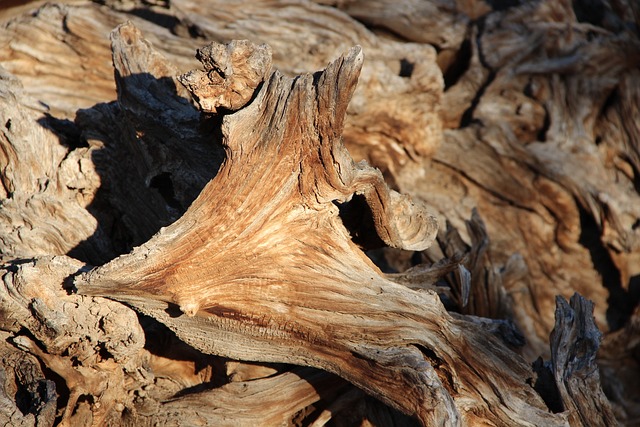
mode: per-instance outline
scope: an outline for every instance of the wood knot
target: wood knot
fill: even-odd
[[[193,70],[178,77],[179,81],[191,92],[203,112],[212,113],[217,113],[219,108],[235,111],[243,107],[252,99],[254,92],[260,83],[264,81],[271,71],[272,61],[272,55],[271,48],[265,44],[257,45],[246,40],[235,40],[227,44],[212,43],[198,50],[195,57],[204,65],[204,70]]]

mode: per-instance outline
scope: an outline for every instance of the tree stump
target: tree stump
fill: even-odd
[[[640,103],[632,83],[638,59],[637,10],[631,3],[602,4],[596,17],[589,2],[526,2],[500,7],[479,1],[446,6],[438,2],[276,1],[253,4],[175,0],[164,2],[81,1],[29,6],[2,6],[0,40],[0,163],[1,345],[2,420],[11,425],[572,425],[633,425],[637,417],[637,258],[637,130],[633,118]]]

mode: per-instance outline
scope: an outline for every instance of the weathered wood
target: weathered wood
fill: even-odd
[[[322,399],[332,400],[338,393],[349,388],[349,384],[327,373],[309,368],[297,368],[289,372],[264,379],[244,382],[234,382],[212,390],[171,399],[161,404],[157,412],[149,417],[146,425],[186,425],[185,420],[205,426],[227,426],[286,425],[292,422],[297,414]]]
[[[600,329],[619,328],[637,301],[629,292],[631,278],[637,275],[637,230],[633,224],[638,215],[638,197],[625,151],[618,146],[634,139],[633,132],[612,124],[625,122],[617,117],[621,108],[636,111],[638,103],[633,90],[626,89],[626,81],[634,75],[637,64],[638,38],[632,31],[607,32],[577,19],[570,2],[527,3],[488,14],[471,27],[471,50],[467,69],[456,83],[446,90],[443,101],[446,130],[444,141],[432,160],[419,169],[430,186],[415,189],[416,169],[407,168],[396,181],[402,190],[420,194],[458,229],[464,231],[463,221],[475,206],[486,221],[493,248],[493,261],[504,266],[515,251],[521,256],[528,273],[504,287],[514,301],[514,317],[528,340],[525,352],[530,360],[548,351],[546,340],[552,328],[556,294],[561,294],[567,298],[577,291],[595,301],[595,318]]]
[[[640,370],[637,360],[637,355],[640,348],[640,307],[636,309],[630,320],[624,328],[611,334],[605,335],[599,352],[597,361],[600,371],[600,375],[602,382],[602,387],[611,401],[617,418],[623,425],[632,425],[640,420],[640,409],[636,403],[640,397],[637,386],[637,379],[640,374]]]
[[[574,425],[594,425],[609,426],[617,424],[609,403],[600,386],[600,377],[595,359],[600,342],[601,334],[593,322],[593,303],[576,294],[571,299],[569,304],[561,297],[557,298],[556,319],[556,325],[551,335],[552,370],[565,410],[569,412],[570,423]]]
[[[25,426],[53,426],[55,420],[57,399],[55,383],[46,378],[42,371],[39,360],[33,356],[17,348],[11,344],[12,334],[1,332],[0,337],[0,362],[0,424],[20,427]]]
[[[359,193],[367,200],[378,236],[389,245],[422,250],[435,239],[435,222],[416,203],[386,187],[379,172],[351,160],[340,140],[343,119],[363,61],[361,49],[353,49],[322,72],[290,80],[277,72],[270,75],[248,106],[222,119],[223,141],[228,156],[218,173],[181,218],[130,253],[75,279],[79,293],[108,296],[128,303],[172,328],[179,337],[202,351],[239,359],[311,365],[338,374],[391,405],[420,419],[425,424],[471,422],[479,416],[532,424],[555,424],[564,422],[549,415],[534,394],[512,384],[525,383],[532,372],[497,340],[469,323],[450,319],[434,294],[417,293],[387,280],[351,241],[334,202],[344,203]],[[478,379],[474,373],[486,370],[485,364],[504,363],[503,375],[490,379],[501,392],[500,397],[484,389],[481,404],[456,406],[456,400],[468,401]],[[461,348],[469,348],[462,365],[451,358]],[[114,32],[115,47],[119,38],[133,31],[127,25]],[[231,47],[207,49],[212,54],[227,54]],[[206,63],[216,63],[219,59],[200,58]],[[527,417],[518,418],[523,407]]]
[[[32,99],[27,100],[21,84],[15,77],[3,72],[0,76],[0,119],[3,129],[0,135],[0,159],[4,176],[0,183],[0,194],[2,201],[0,212],[0,226],[2,230],[2,257],[24,257],[66,253],[96,229],[96,220],[86,209],[99,182],[92,175],[93,164],[82,157],[82,149],[70,156],[53,131],[38,124],[43,122],[42,111]],[[68,187],[87,189],[87,195]]]
[[[144,335],[133,311],[112,301],[68,295],[62,287],[71,275],[76,274],[81,267],[81,263],[66,257],[53,257],[6,266],[2,271],[3,285],[1,291],[4,313],[10,313],[10,323],[3,322],[2,328],[18,334],[11,340],[17,347],[36,356],[45,366],[64,379],[69,394],[61,425],[86,425],[92,422],[102,424],[120,410],[129,398],[123,372],[131,362],[137,358],[144,344]],[[100,403],[90,410],[86,399],[93,395]],[[30,331],[31,337],[19,333],[21,328]],[[82,396],[85,403],[76,406]]]
[[[547,362],[538,361],[533,365],[539,375],[535,386],[547,396],[547,405],[555,412],[566,412],[570,425],[614,426],[619,424],[600,385],[600,375],[596,360],[596,354],[600,345],[601,334],[595,325],[593,317],[593,303],[576,293],[568,303],[561,297],[557,297],[556,324],[551,335],[551,360]]]
[[[43,6],[33,13],[3,2],[0,11],[0,57],[0,175],[1,179],[0,236],[5,284],[21,277],[35,287],[7,286],[2,299],[2,329],[9,331],[17,355],[29,350],[43,366],[59,371],[57,421],[79,424],[108,419],[109,424],[151,422],[176,392],[205,404],[195,393],[204,386],[219,390],[232,378],[251,378],[282,371],[279,365],[224,367],[224,360],[187,348],[172,336],[172,354],[152,343],[172,333],[147,317],[140,320],[149,342],[132,353],[124,370],[109,352],[100,352],[101,362],[69,363],[76,350],[60,351],[44,333],[43,315],[52,317],[57,336],[78,342],[75,323],[62,321],[106,300],[77,297],[61,290],[66,277],[82,267],[70,259],[47,257],[66,254],[97,266],[148,241],[155,232],[179,219],[217,172],[226,155],[220,143],[238,137],[222,125],[256,107],[249,84],[248,106],[233,114],[226,108],[201,117],[176,77],[197,66],[192,52],[209,42],[245,39],[272,45],[274,67],[289,77],[323,68],[352,45],[361,44],[366,58],[344,121],[343,140],[351,155],[377,166],[391,187],[428,204],[446,233],[428,251],[377,250],[374,262],[397,273],[383,276],[359,251],[387,244],[401,245],[383,198],[340,191],[328,223],[318,225],[311,254],[332,238],[348,244],[323,247],[322,260],[312,271],[290,273],[291,282],[325,268],[351,278],[355,292],[342,304],[379,307],[380,322],[345,321],[357,331],[336,346],[352,350],[355,337],[382,341],[381,347],[400,348],[389,360],[408,354],[416,367],[426,360],[440,377],[429,390],[453,408],[481,408],[473,416],[512,423],[546,407],[560,411],[544,389],[531,390],[535,375],[520,359],[555,358],[548,345],[558,293],[567,298],[577,290],[595,302],[594,317],[605,338],[598,356],[600,376],[593,366],[562,379],[569,397],[564,407],[584,408],[563,414],[544,414],[555,422],[582,425],[581,413],[613,422],[598,386],[600,379],[619,420],[632,426],[638,420],[637,327],[638,229],[639,112],[638,71],[638,9],[634,2],[551,1],[498,3],[484,1],[375,3],[287,0],[254,3],[182,0],[151,3],[131,1],[73,1]],[[327,404],[334,421],[388,425],[406,422],[352,388],[343,396],[312,403],[300,413],[305,423],[323,423],[329,412],[311,412]],[[342,361],[331,364],[327,355],[315,353],[305,358],[278,347],[270,360],[280,360],[279,350],[295,362],[330,369],[398,408],[383,384],[367,389],[376,380],[345,375],[354,354],[372,353],[359,347]],[[276,263],[243,266],[277,252],[277,246],[243,256],[228,274],[242,278],[244,288]],[[150,300],[136,304],[176,330],[189,330],[198,319],[164,312]],[[266,169],[239,166],[251,151],[227,150],[226,166],[240,175],[257,178]],[[395,296],[373,299],[351,275],[364,272]],[[115,40],[112,56],[107,36],[113,27],[129,19],[142,30],[155,49],[133,30]],[[25,422],[53,419],[36,407],[39,402],[51,409],[52,393],[37,396]],[[337,295],[308,292],[294,299],[318,308]],[[509,390],[528,404],[505,407],[495,390]],[[281,329],[267,322],[264,330],[290,336],[303,330],[285,321]],[[585,374],[589,392],[574,393],[571,382]],[[50,314],[60,308],[42,295],[71,304],[62,318]],[[448,308],[468,315],[447,314],[427,288],[438,292]],[[481,216],[486,227],[468,229],[465,222]],[[282,228],[291,216],[282,216],[264,221]],[[101,337],[99,330],[90,332],[102,346],[115,337]],[[321,329],[327,348],[337,333]],[[48,370],[33,384],[53,384]],[[308,236],[310,222],[290,233]],[[129,323],[138,324],[130,309],[121,311]],[[479,376],[469,375],[468,366],[483,366]],[[355,407],[349,415],[340,410],[343,401]],[[305,77],[289,84],[302,92]],[[187,424],[198,418],[167,415]],[[264,322],[267,317],[248,316],[244,322]],[[285,89],[283,77],[269,87]],[[105,383],[120,393],[100,392]],[[448,343],[430,353],[444,335]],[[5,372],[15,372],[15,365],[3,362]],[[229,408],[238,394],[225,394]],[[335,258],[351,259],[332,269]],[[261,188],[275,173],[256,181]],[[352,165],[340,163],[339,177]],[[405,402],[419,402],[404,390]],[[377,177],[376,192],[387,191]],[[229,301],[243,302],[229,290]],[[293,136],[310,124],[302,121]],[[215,248],[219,241],[197,245]],[[383,305],[397,305],[388,314]]]

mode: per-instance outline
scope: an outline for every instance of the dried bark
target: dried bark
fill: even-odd
[[[330,1],[208,2],[175,0],[158,2],[114,1],[42,5],[36,11],[2,5],[0,39],[1,208],[0,227],[3,287],[0,293],[1,327],[10,344],[3,348],[4,402],[11,422],[66,425],[255,424],[257,419],[295,425],[403,425],[412,421],[378,401],[411,415],[421,424],[591,425],[634,424],[638,418],[637,299],[638,256],[637,123],[638,8],[631,2],[528,2],[499,5],[480,1],[438,2]],[[570,311],[558,294],[568,297],[577,291],[595,302],[595,310],[575,298]],[[213,42],[199,52],[205,71],[178,78],[196,67],[195,49]],[[364,63],[355,50],[318,72],[354,45],[363,46]],[[108,32],[126,20],[134,22],[115,31],[109,47]],[[441,230],[434,245],[435,221],[435,213]],[[599,354],[597,327],[605,336]],[[283,362],[317,368],[291,368]]]

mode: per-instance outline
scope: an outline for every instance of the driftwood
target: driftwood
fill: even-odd
[[[233,2],[172,0],[160,2],[111,1],[1,6],[0,55],[0,236],[1,274],[0,419],[10,425],[609,425],[638,423],[638,222],[640,207],[636,180],[640,169],[637,80],[639,11],[633,2],[518,2],[502,7],[482,2],[301,1]]]

